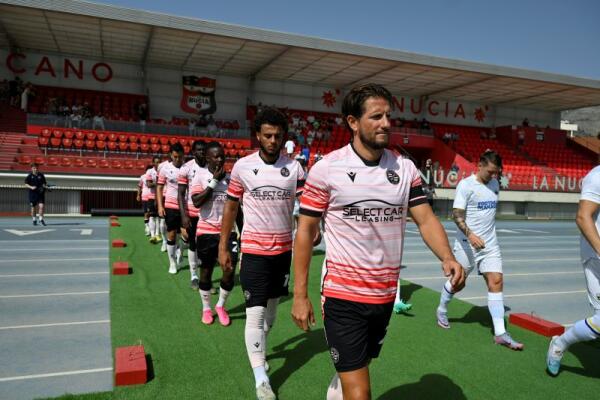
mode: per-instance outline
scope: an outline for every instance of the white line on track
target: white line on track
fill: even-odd
[[[504,298],[528,297],[541,296],[559,295],[564,294],[576,294],[587,293],[587,290],[579,290],[575,291],[570,291],[548,292],[527,293],[521,294],[504,294]],[[483,300],[489,298],[486,296],[477,296],[473,297],[459,297],[460,300]]]
[[[4,249],[0,249],[0,252],[8,252],[25,251],[29,252],[36,251],[54,251],[65,252],[80,251],[87,250],[85,251],[94,250],[108,250],[108,246],[104,247],[76,247],[70,246],[68,247],[64,247],[42,248],[20,248],[16,249],[14,248]]]
[[[528,273],[515,273],[503,274],[504,277],[512,277],[535,276],[541,276],[562,275],[579,274],[583,274],[583,270],[579,271],[564,271],[550,272]],[[405,277],[401,276],[401,279],[410,281],[431,280],[447,280],[448,278],[441,275],[437,276],[431,276],[417,277],[419,276]]]
[[[26,329],[33,328],[58,327],[63,326],[84,325],[93,324],[105,324],[110,323],[110,320],[97,320],[95,321],[78,321],[74,322],[54,323],[45,324],[23,325],[0,327],[0,331],[1,330]]]
[[[108,294],[110,291],[93,291],[91,292],[78,292],[56,293],[38,294],[16,295],[0,295],[0,299],[21,298],[47,297],[54,296],[66,296],[87,295],[91,295]]]
[[[62,276],[75,276],[98,275],[106,275],[110,273],[107,271],[100,271],[98,272],[85,272],[63,273],[56,273],[34,274],[13,274],[1,275],[0,273],[0,278],[20,278],[24,277],[29,278],[45,277]]]
[[[36,379],[56,377],[76,375],[95,373],[112,371],[114,369],[111,367],[104,368],[100,368],[83,370],[67,371],[52,373],[28,375],[8,377],[0,378],[0,382],[6,382],[22,380]]]
[[[76,242],[108,242],[108,239],[64,239],[50,240],[52,239],[46,240],[42,239],[36,240],[30,240],[14,239],[12,240],[0,240],[0,243],[38,243],[36,244],[44,243],[48,243],[65,242],[69,243]]]
[[[534,259],[530,258],[524,259],[502,259],[503,263],[518,262],[540,262],[563,261],[579,261],[581,257],[572,257],[568,258],[552,258]],[[436,261],[414,262],[407,262],[403,261],[403,265],[409,266],[418,265],[435,265],[440,264],[440,261],[434,260]]]
[[[4,260],[0,260],[0,263],[17,262],[28,262],[41,261],[45,263],[48,262],[59,262],[82,261],[108,261],[108,257],[100,257],[98,258],[77,258],[59,259],[41,258],[19,259]]]
[[[526,232],[539,233],[544,234],[548,234],[551,232],[536,230],[531,229],[515,228],[515,230],[520,231]]]
[[[566,252],[568,251],[579,252],[578,248],[571,247],[567,248],[556,248],[552,247],[548,248],[539,248],[517,249],[505,247],[501,249],[502,254],[518,252],[538,252],[561,251]],[[405,254],[434,254],[430,250],[416,251],[409,250],[402,253]]]

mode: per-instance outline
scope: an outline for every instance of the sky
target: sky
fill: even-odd
[[[517,0],[490,1],[452,0],[371,0],[367,1],[347,0],[307,0],[297,1],[275,0],[233,1],[229,0],[202,1],[180,0],[163,1],[150,0],[108,0],[101,3],[277,31],[356,43],[447,58],[528,69],[600,80],[600,0],[547,1]]]

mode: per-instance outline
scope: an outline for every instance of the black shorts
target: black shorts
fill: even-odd
[[[378,357],[385,337],[393,306],[393,302],[384,304],[368,304],[327,297],[323,303],[324,330],[332,361],[337,372],[347,372],[357,370],[368,365],[369,360]]]
[[[190,250],[194,252],[197,250],[196,243],[196,232],[197,226],[199,219],[199,217],[189,217],[190,221],[190,226],[187,230],[188,238],[189,251]]]
[[[181,223],[181,218],[180,211],[175,209],[165,208],[165,220],[167,231],[175,231],[179,232],[182,226]]]
[[[157,212],[156,203],[155,199],[150,199],[142,202],[143,208],[144,213],[148,213],[150,217],[155,217],[157,216]]]
[[[242,259],[240,269],[240,280],[247,308],[257,306],[261,306],[266,307],[268,300],[288,295],[288,286],[290,275],[290,269],[292,253],[291,250],[283,253],[273,256],[244,253]]]
[[[45,194],[31,193],[29,195],[29,202],[31,207],[34,207],[38,205],[39,204],[44,204],[45,202]]]
[[[220,234],[202,234],[196,238],[197,255],[200,262],[200,268],[213,268],[218,260],[218,249],[220,238]],[[237,240],[237,234],[231,233],[229,240],[229,248],[231,252],[232,260],[232,265],[235,267],[239,258],[239,246]]]

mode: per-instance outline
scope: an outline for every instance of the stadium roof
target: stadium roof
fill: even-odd
[[[42,51],[147,66],[156,66],[208,73],[345,88],[361,82],[372,81],[383,84],[395,93],[416,97],[427,96],[444,99],[554,111],[600,105],[600,81],[570,76],[424,55],[375,47],[253,28],[80,1],[56,0],[6,1],[0,0],[0,48]]]

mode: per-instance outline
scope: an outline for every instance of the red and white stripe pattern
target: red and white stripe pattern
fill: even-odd
[[[180,168],[176,167],[170,162],[160,168],[158,178],[158,185],[164,185],[163,194],[165,203],[163,207],[170,209],[179,210],[178,199],[177,200],[178,190],[178,185],[177,181],[179,173]]]
[[[233,168],[227,194],[230,199],[242,201],[244,216],[244,226],[241,238],[242,253],[247,253],[265,255],[277,255],[292,249],[292,216],[295,197],[301,192],[304,182],[305,175],[301,165],[297,162],[282,154],[274,164],[268,164],[263,161],[258,152],[237,160]]]
[[[365,303],[380,304],[394,301],[401,263],[407,212],[410,207],[426,203],[419,173],[412,162],[386,149],[378,164],[372,165],[362,160],[350,145],[329,154],[313,166],[308,177],[301,200],[301,214],[316,216],[324,215],[326,247],[327,251],[322,291],[324,296]]]
[[[184,164],[180,169],[178,179],[177,178],[178,185],[184,185],[188,186],[186,193],[186,211],[190,217],[198,217],[199,211],[193,204],[191,196],[191,183],[194,178],[194,176],[198,174],[200,170],[207,170],[199,166],[195,159],[192,159]]]

